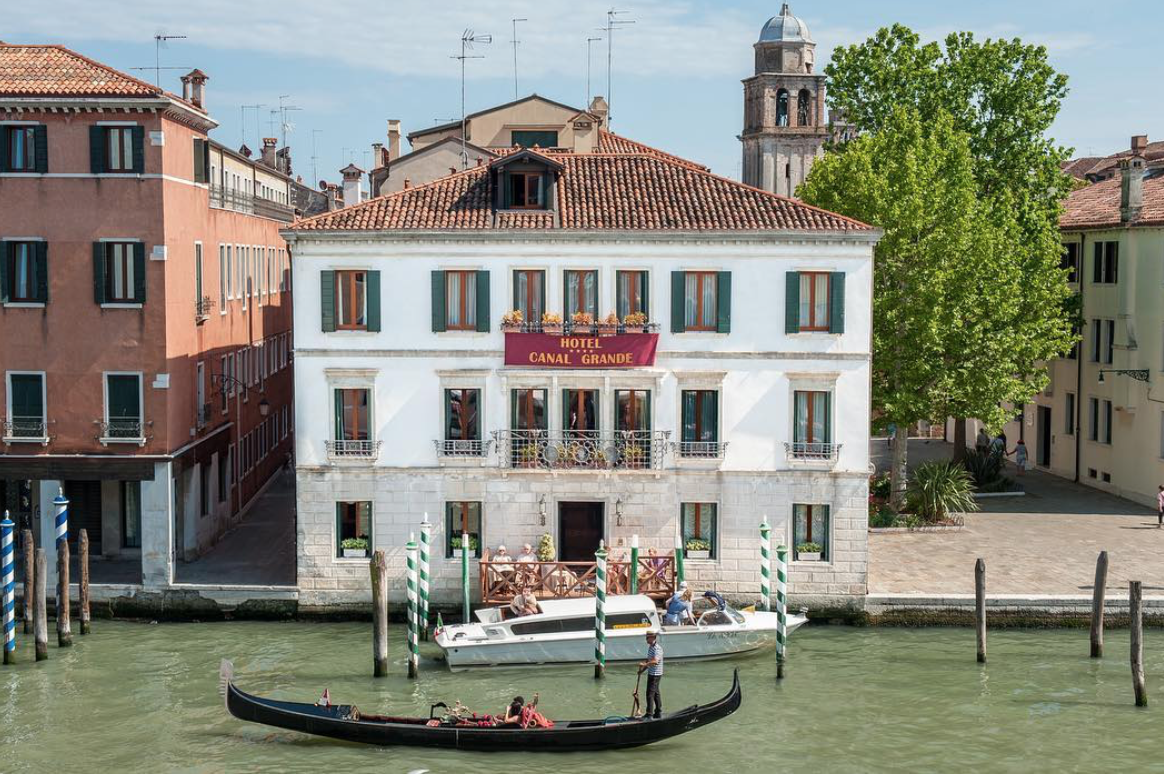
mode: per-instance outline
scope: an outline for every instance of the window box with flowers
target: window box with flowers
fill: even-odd
[[[523,328],[524,316],[521,310],[513,310],[503,314],[501,327],[503,331],[521,331]]]
[[[685,544],[685,554],[686,558],[695,560],[702,559],[709,559],[711,554],[711,543],[707,540],[696,538],[688,538]]]
[[[349,538],[341,541],[342,558],[368,558],[368,542],[366,538]]]
[[[646,333],[650,332],[650,328],[647,315],[642,312],[633,312],[626,315],[623,320],[623,325],[626,332],[629,333],[641,332]]]
[[[595,325],[594,316],[588,312],[576,312],[571,316],[572,332],[577,334],[595,333]]]
[[[796,550],[796,561],[822,561],[823,547],[820,543],[806,542],[797,545]]]
[[[563,323],[561,315],[553,312],[544,312],[541,319],[543,332],[549,334],[562,334]]]
[[[599,335],[607,336],[616,335],[619,330],[620,322],[618,317],[613,311],[604,318],[604,319],[597,323],[597,331]]]
[[[450,539],[453,558],[460,560],[463,554],[462,539],[459,535]],[[471,557],[475,557],[478,551],[479,543],[477,536],[469,534],[469,549]]]

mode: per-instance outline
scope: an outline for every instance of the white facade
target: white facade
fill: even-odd
[[[669,555],[678,540],[681,503],[713,503],[717,514],[712,558],[686,560],[687,577],[699,588],[714,587],[736,598],[754,600],[759,592],[759,524],[765,517],[773,527],[773,544],[793,545],[793,504],[828,505],[826,561],[794,561],[790,586],[797,598],[844,605],[865,594],[872,263],[873,231],[844,236],[772,231],[701,234],[355,232],[340,234],[292,233],[295,278],[296,400],[300,604],[309,608],[370,599],[367,560],[340,557],[336,502],[371,502],[373,546],[386,549],[397,569],[403,565],[403,546],[426,512],[434,524],[433,597],[438,603],[459,600],[460,562],[447,556],[446,502],[481,502],[483,543],[515,549],[548,531],[562,550],[558,515],[561,502],[603,502],[602,538],[625,558],[631,535]],[[680,440],[681,390],[718,390],[720,457],[687,460],[669,448],[657,470],[528,469],[508,467],[495,444],[481,457],[439,455],[436,440],[443,438],[445,389],[481,389],[481,439],[510,428],[510,389],[545,388],[550,432],[560,428],[563,389],[597,389],[601,431],[614,427],[614,390],[650,390],[651,429]],[[616,269],[649,271],[650,320],[662,324],[654,367],[598,370],[505,366],[501,313],[514,307],[512,270],[544,269],[546,309],[562,313],[564,269],[597,269],[600,317],[614,308]],[[731,272],[731,332],[670,332],[671,274],[676,271]],[[434,270],[489,270],[490,331],[433,332],[429,282]],[[381,331],[321,331],[321,271],[379,270]],[[844,333],[785,333],[786,272],[844,272]],[[795,390],[829,392],[836,457],[814,461],[791,459]],[[334,458],[325,442],[334,439],[335,389],[370,388],[370,425],[377,450],[372,459]]]

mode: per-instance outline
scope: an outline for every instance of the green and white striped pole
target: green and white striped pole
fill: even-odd
[[[429,521],[428,513],[426,511],[420,529],[419,564],[419,630],[421,638],[427,641],[429,637],[428,625],[429,621],[430,565],[430,552],[432,527]]]
[[[782,680],[784,676],[787,648],[786,642],[787,620],[787,554],[788,550],[786,546],[782,544],[776,548],[777,561],[776,582],[777,634],[777,678]]]
[[[410,539],[406,546],[407,568],[408,640],[408,677],[414,679],[418,677],[419,655],[418,632],[419,613],[418,608],[418,583],[417,560],[418,546],[410,533]]]
[[[771,549],[770,528],[765,516],[762,520],[760,527],[761,577],[761,606],[763,611],[771,612],[771,590],[770,586],[771,572],[771,562],[770,553]]]
[[[461,566],[462,580],[463,614],[462,623],[469,623],[471,614],[470,595],[469,566],[469,555],[470,551],[469,540],[469,532],[462,532],[461,545]]]
[[[685,580],[684,557],[685,546],[682,534],[682,529],[677,537],[674,555],[675,564],[676,587]]]
[[[638,577],[639,555],[639,538],[636,533],[631,539],[629,578],[629,593],[633,595],[638,593]]]
[[[600,541],[600,545],[596,553],[595,612],[595,657],[594,676],[596,680],[604,677],[605,663],[605,605],[607,586],[607,553],[603,541]]]

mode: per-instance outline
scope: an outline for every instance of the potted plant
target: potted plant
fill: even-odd
[[[623,456],[627,468],[640,468],[645,466],[647,454],[646,447],[637,443],[628,443],[623,450]]]
[[[541,322],[544,333],[561,334],[563,324],[561,315],[548,311],[543,313]]]
[[[554,561],[556,554],[556,549],[552,535],[547,532],[542,535],[539,539],[538,545],[535,552],[540,562],[549,562]]]
[[[598,324],[597,328],[600,335],[613,335],[617,333],[620,322],[617,314],[611,312]]]
[[[701,538],[692,537],[687,539],[685,543],[685,556],[689,559],[706,559],[710,558],[711,545],[709,541]]]
[[[821,544],[814,542],[806,542],[796,545],[796,559],[799,561],[822,561],[823,548]]]
[[[594,325],[594,318],[589,312],[576,312],[571,317],[573,332],[578,333],[588,333],[593,331]]]
[[[451,542],[453,558],[460,559],[463,552],[461,535],[452,537]],[[477,535],[469,534],[469,546],[470,556],[475,555],[479,547]]]
[[[341,541],[341,550],[343,558],[366,558],[368,555],[368,541],[366,537],[357,537],[355,538],[348,538]]]
[[[505,313],[502,317],[502,322],[501,326],[503,331],[521,331],[524,320],[523,313],[519,310],[515,309]]]
[[[641,312],[633,312],[626,315],[623,321],[624,326],[628,332],[635,330],[642,330],[642,332],[647,332],[648,319],[646,314]]]

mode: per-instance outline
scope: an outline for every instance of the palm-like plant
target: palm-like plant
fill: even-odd
[[[950,513],[966,513],[980,510],[972,495],[973,483],[970,475],[960,464],[951,462],[930,462],[917,466],[906,490],[906,506],[908,510],[928,522],[944,521]]]

